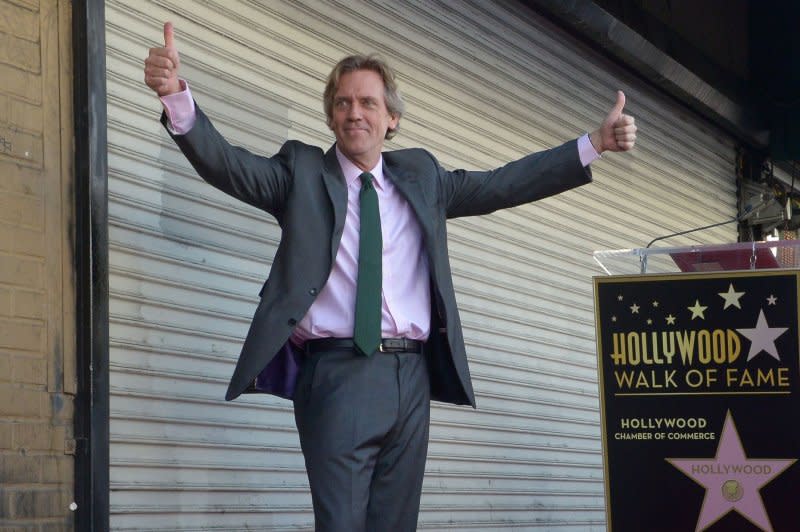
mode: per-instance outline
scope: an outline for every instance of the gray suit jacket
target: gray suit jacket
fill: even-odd
[[[201,177],[219,189],[274,216],[283,230],[280,243],[226,394],[228,401],[251,389],[291,398],[301,357],[288,340],[294,327],[304,316],[329,276],[344,227],[347,193],[334,148],[327,151],[296,141],[287,141],[276,155],[266,158],[231,145],[218,133],[198,106],[195,126],[186,134],[172,137]],[[476,406],[452,281],[447,245],[446,219],[482,214],[540,199],[592,181],[590,169],[581,166],[575,140],[555,148],[536,153],[491,171],[444,170],[429,152],[417,148],[383,153],[384,172],[402,194],[419,220],[429,264],[433,300],[431,334],[425,346],[433,400]]]

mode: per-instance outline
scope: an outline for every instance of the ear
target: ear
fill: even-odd
[[[396,114],[394,114],[390,113],[390,120],[388,126],[388,130],[392,131],[396,130],[398,126],[400,117]]]

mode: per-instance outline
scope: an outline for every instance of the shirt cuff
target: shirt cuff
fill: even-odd
[[[577,139],[577,145],[581,164],[585,167],[589,165],[596,160],[601,158],[601,155],[596,151],[589,138],[589,134],[585,134]]]
[[[167,127],[170,132],[175,135],[182,135],[188,133],[194,125],[196,118],[195,104],[190,90],[186,81],[181,79],[180,83],[182,90],[173,94],[164,96],[160,98],[166,115],[168,120]]]

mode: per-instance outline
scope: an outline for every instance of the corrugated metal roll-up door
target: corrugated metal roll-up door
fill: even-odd
[[[420,530],[604,529],[604,500],[593,322],[591,276],[601,273],[591,257],[591,250],[641,246],[655,236],[720,221],[735,215],[733,141],[515,2],[158,0],[135,2],[109,0],[107,6],[111,355],[111,516],[113,530],[287,530],[312,528],[311,504],[290,403],[270,396],[246,396],[230,404],[223,401],[224,391],[279,237],[278,227],[267,215],[221,194],[200,180],[158,124],[159,102],[142,83],[142,62],[148,47],[161,42],[163,20],[174,21],[184,77],[188,79],[197,100],[227,138],[258,153],[271,154],[289,137],[328,148],[333,139],[321,113],[321,92],[329,68],[346,53],[377,51],[397,68],[408,106],[401,132],[388,148],[420,146],[430,149],[446,167],[491,168],[531,151],[557,145],[596,125],[613,103],[615,89],[624,88],[640,129],[637,150],[627,155],[610,154],[594,165],[594,184],[538,203],[482,217],[451,221],[449,243],[479,410],[437,404],[433,407],[430,450],[419,525]],[[671,242],[721,242],[735,239],[734,225]]]

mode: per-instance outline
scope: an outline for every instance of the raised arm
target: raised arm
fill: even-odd
[[[562,192],[591,181],[591,171],[581,160],[577,142],[571,141],[557,147],[532,154],[494,170],[485,172],[474,172],[459,170],[449,172],[439,168],[440,196],[445,203],[448,218],[489,213],[498,209],[520,205]],[[598,154],[607,151],[628,151],[634,147],[636,136],[636,128],[633,117],[623,114],[625,94],[618,90],[617,100],[599,127],[588,135],[591,143]]]
[[[172,23],[166,22],[164,26],[164,47],[151,47],[145,60],[144,81],[160,98],[165,110],[162,122],[175,142],[201,177],[215,187],[232,196],[266,211],[280,219],[291,182],[292,145],[288,144],[274,157],[265,157],[254,154],[243,148],[231,145],[214,127],[204,113],[194,104],[185,82],[180,79],[178,73],[180,62]],[[182,115],[183,127],[176,128],[170,121],[177,115]],[[180,107],[180,113],[174,108]]]

